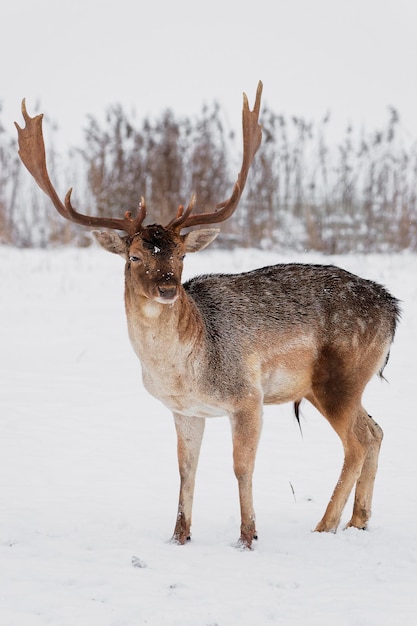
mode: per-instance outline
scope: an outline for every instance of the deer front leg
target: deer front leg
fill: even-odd
[[[180,477],[180,490],[177,517],[172,542],[182,545],[191,539],[191,527],[193,498],[196,472],[205,424],[205,419],[174,414],[174,418],[177,435],[177,448],[178,462]]]
[[[252,486],[252,478],[254,469],[256,453],[262,426],[262,406],[256,406],[256,409],[251,411],[246,410],[237,412],[232,416],[231,420],[233,440],[233,451],[234,471],[238,482],[241,518],[241,523],[239,545],[246,548],[250,549],[252,544],[253,539],[257,539],[257,534],[255,522],[255,514],[253,505]]]

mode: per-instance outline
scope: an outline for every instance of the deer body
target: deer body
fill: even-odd
[[[358,368],[362,358],[367,359],[372,348],[377,352],[371,366],[370,376],[380,370],[384,364],[394,329],[395,301],[378,285],[331,266],[289,264],[269,267],[239,275],[210,275],[196,278],[185,283],[177,301],[169,306],[157,303],[133,302],[129,296],[129,282],[126,283],[126,306],[131,343],[142,363],[145,387],[172,410],[203,417],[192,404],[201,393],[201,404],[215,407],[215,414],[230,414],[237,397],[261,389],[263,404],[275,404],[301,400],[310,390],[321,354],[326,353],[330,363],[330,351],[335,359],[350,361],[353,369]],[[375,314],[382,306],[391,307],[391,318],[386,319],[386,312],[383,307],[380,321],[375,326]],[[366,354],[358,354],[358,347],[366,346]]]
[[[254,109],[250,110],[245,95],[242,116],[244,137],[242,167],[230,197],[211,212],[193,214],[194,196],[186,210],[180,206],[176,216],[167,226],[143,224],[147,211],[143,198],[136,218],[126,211],[124,218],[88,216],[77,212],[71,204],[71,189],[62,203],[47,173],[41,115],[31,118],[21,104],[26,126],[23,130],[17,124],[21,160],[63,217],[86,226],[111,229],[94,233],[101,246],[125,259],[125,302],[130,341],[142,365],[143,382],[147,390],[171,410],[175,420],[180,481],[179,501],[173,540],[182,545],[190,538],[195,476],[206,417],[228,415],[232,427],[234,471],[238,482],[241,514],[240,544],[249,548],[257,535],[252,497],[252,478],[257,447],[261,431],[263,405],[294,401],[297,416],[301,399],[309,400],[330,423],[340,437],[344,450],[344,461],[341,474],[317,531],[335,531],[350,493],[356,484],[353,513],[348,525],[365,529],[371,513],[372,495],[383,431],[362,407],[361,398],[368,381],[385,367],[399,315],[398,301],[381,286],[332,266],[283,264],[234,275],[219,274],[197,277],[181,285],[184,255],[204,249],[219,234],[217,229],[181,230],[203,224],[217,224],[229,218],[238,205],[252,161],[261,141],[261,130],[258,120],[262,87],[259,82]],[[115,230],[123,230],[127,236],[120,236]]]
[[[144,385],[150,393],[163,402],[173,413],[178,435],[178,456],[181,480],[180,495],[174,540],[182,544],[190,538],[194,483],[205,418],[227,414],[231,422],[234,446],[234,466],[239,485],[242,518],[240,542],[249,548],[256,534],[251,485],[257,447],[261,431],[263,405],[293,401],[297,406],[305,397],[325,416],[341,438],[345,451],[345,463],[328,508],[316,530],[336,531],[345,502],[357,482],[357,495],[350,525],[364,528],[371,514],[370,506],[382,431],[362,407],[361,399],[364,388],[371,377],[382,370],[387,360],[399,313],[397,301],[379,284],[358,277],[334,266],[283,264],[234,275],[220,274],[197,277],[181,285],[177,282],[177,296],[171,304],[165,304],[134,293],[130,248],[122,244],[117,251],[126,257],[125,297],[129,334],[134,349],[141,361]],[[107,245],[108,234],[96,233],[97,240],[107,249],[114,252],[114,243]]]

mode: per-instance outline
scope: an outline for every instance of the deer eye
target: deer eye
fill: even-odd
[[[137,262],[141,262],[141,258],[137,256],[130,256],[129,258],[130,262],[137,263]]]

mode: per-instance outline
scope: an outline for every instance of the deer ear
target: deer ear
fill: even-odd
[[[118,234],[113,231],[98,231],[96,230],[91,232],[98,243],[106,250],[115,254],[120,254],[124,259],[126,256],[126,243],[125,238],[120,237]]]
[[[220,231],[219,229],[200,229],[198,230],[191,231],[184,236],[184,241],[186,248],[186,252],[196,252],[201,250],[208,246],[212,241],[216,238]]]

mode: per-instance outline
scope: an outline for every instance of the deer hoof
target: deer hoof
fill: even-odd
[[[180,535],[174,534],[172,538],[171,539],[170,543],[178,545],[185,545],[186,543],[191,541],[191,536],[189,535]]]
[[[345,526],[344,530],[346,530],[349,528],[355,528],[359,530],[367,530],[367,524],[365,523],[360,523],[358,524],[351,521]]]
[[[243,551],[248,550],[252,550],[252,542],[258,540],[258,535],[255,531],[253,534],[242,534],[239,539],[237,543],[238,550],[239,549]]]

